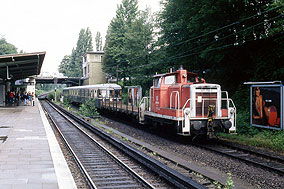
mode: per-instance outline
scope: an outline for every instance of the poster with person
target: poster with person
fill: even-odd
[[[282,121],[283,113],[283,86],[281,85],[252,85],[251,88],[251,125],[254,126],[275,129],[281,129],[283,125],[283,119]]]

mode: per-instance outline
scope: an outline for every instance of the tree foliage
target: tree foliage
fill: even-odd
[[[0,40],[0,55],[9,54],[15,54],[17,53],[17,49],[14,45],[7,42],[5,38],[2,37]]]
[[[149,10],[141,11],[138,10],[138,4],[137,0],[122,0],[122,4],[119,5],[116,12],[116,17],[112,19],[107,31],[106,40],[104,51],[105,52],[104,65],[104,69],[109,75],[115,76],[118,68],[119,72],[120,78],[129,78],[132,83],[136,80],[140,80],[141,82],[141,77],[144,77],[146,73],[145,70],[138,68],[148,63],[151,50],[151,45],[153,38],[153,24]]]
[[[65,75],[65,76],[72,77],[82,77],[82,57],[85,53],[89,51],[93,51],[92,38],[92,34],[88,27],[87,29],[81,29],[79,35],[79,37],[77,41],[76,48],[72,50],[72,53],[73,54],[64,56],[59,66],[59,71]]]
[[[100,32],[98,32],[97,31],[95,40],[96,46],[96,51],[102,51],[102,37]]]
[[[283,79],[283,69],[281,65],[283,61],[283,1],[265,0],[248,0],[244,1],[232,0],[209,1],[207,0],[196,1],[190,0],[163,0],[164,9],[160,12],[159,23],[161,30],[160,46],[161,44],[160,54],[164,54],[165,58],[163,63],[160,63],[161,67],[166,65],[167,67],[180,65],[184,65],[187,69],[204,74],[207,80],[222,84],[226,90],[234,91],[243,81],[256,80],[260,81],[264,80]],[[266,72],[264,78],[262,72]],[[273,70],[277,72],[270,72]]]
[[[59,66],[59,72],[60,72],[67,76],[72,74],[72,72],[73,72],[71,67],[70,64],[70,55],[65,55],[61,62]]]

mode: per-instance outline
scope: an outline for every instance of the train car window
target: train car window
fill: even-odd
[[[170,76],[165,76],[165,85],[175,84],[177,79],[176,80],[176,75],[168,75]]]
[[[195,82],[201,83],[205,83],[205,81],[202,77],[198,76],[197,79],[197,81]]]
[[[154,81],[154,87],[159,88],[161,83],[161,77],[157,78],[155,78]]]
[[[102,97],[106,97],[107,93],[106,95],[106,90],[101,90],[101,93]]]
[[[196,81],[195,77],[189,77],[187,78],[188,82],[189,83],[196,82]]]

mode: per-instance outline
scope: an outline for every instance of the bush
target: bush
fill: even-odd
[[[45,93],[47,91],[39,90],[37,89],[35,92],[35,96],[38,97],[40,95]]]
[[[250,112],[246,111],[241,111],[237,112],[237,133],[239,134],[252,136],[257,134],[259,132],[257,128],[253,127],[250,126]]]
[[[284,152],[284,144],[283,146],[284,142],[284,133],[282,131],[279,131],[275,132],[274,136],[271,138],[273,147],[277,148],[281,148],[279,149]]]
[[[60,99],[60,97],[62,93],[62,89],[57,89],[56,92],[56,101],[59,101]],[[55,91],[51,91],[51,93],[50,91],[47,97],[50,101],[52,99],[55,100]]]
[[[89,100],[87,101],[83,104],[81,104],[79,110],[82,115],[86,117],[88,117],[95,118],[99,116],[99,112],[98,114],[96,107],[95,106],[95,100]]]
[[[69,99],[65,97],[64,97],[63,101],[63,105],[66,107],[71,107],[72,105],[72,101]]]
[[[122,93],[122,100],[124,104],[127,104],[128,95],[127,91],[126,93]]]
[[[54,98],[54,92],[50,92],[47,97],[49,100],[55,99]]]

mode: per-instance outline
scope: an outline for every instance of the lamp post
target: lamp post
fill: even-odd
[[[56,77],[54,77],[55,91],[55,103],[56,101],[56,87],[58,80],[58,78]]]

